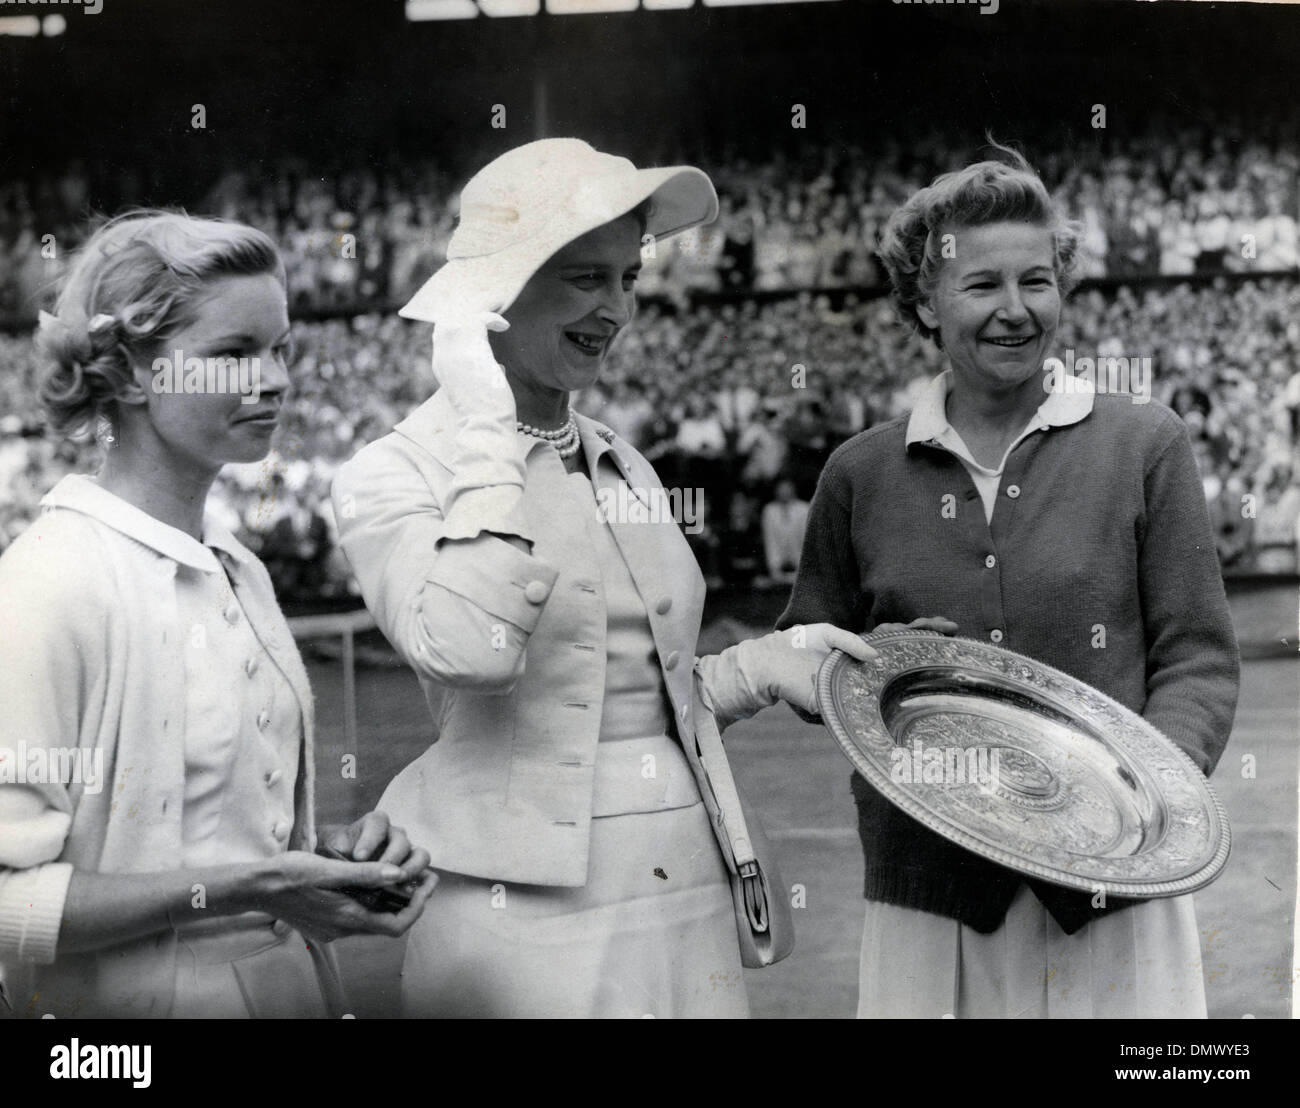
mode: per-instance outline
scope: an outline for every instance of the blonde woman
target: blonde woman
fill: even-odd
[[[8,995],[20,1016],[185,1017],[316,1016],[340,1013],[339,983],[325,941],[348,933],[402,934],[418,916],[435,878],[425,872],[428,856],[379,813],[318,834],[313,817],[313,708],[305,672],[261,562],[204,511],[210,485],[225,463],[255,461],[267,454],[288,389],[285,275],[278,253],[266,235],[244,225],[143,211],[109,222],[92,236],[72,266],[53,315],[43,317],[38,343],[47,367],[41,396],[54,429],[97,432],[107,451],[100,473],[65,477],[42,501],[43,513],[0,559],[0,756],[14,761],[0,776],[0,952]],[[329,860],[314,853],[318,841],[350,860]]]

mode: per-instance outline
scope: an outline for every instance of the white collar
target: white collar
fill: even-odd
[[[934,442],[946,446],[945,439],[954,434],[946,414],[946,400],[952,386],[953,370],[948,369],[929,381],[920,392],[909,419],[905,440],[905,448],[919,442]],[[1025,433],[1041,428],[1066,426],[1080,421],[1090,414],[1096,394],[1091,382],[1076,378],[1071,392],[1049,392],[1026,428]]]
[[[226,528],[210,515],[205,515],[203,528],[204,540],[200,542],[184,532],[161,521],[105,489],[89,476],[73,474],[63,478],[41,501],[42,508],[62,508],[79,512],[97,520],[176,562],[204,572],[220,572],[222,567],[212,550],[220,550],[242,565],[253,556]]]

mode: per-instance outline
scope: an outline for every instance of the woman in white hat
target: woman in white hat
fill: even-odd
[[[569,394],[595,382],[612,342],[632,318],[642,244],[714,219],[717,199],[706,175],[688,166],[643,170],[575,139],[533,142],[495,159],[466,185],[447,263],[402,311],[433,323],[437,392],[387,437],[367,447],[340,471],[333,489],[342,542],[369,607],[392,643],[419,676],[435,720],[435,742],[391,783],[382,803],[430,852],[441,884],[408,944],[401,985],[407,1015],[548,1016],[747,1016],[748,1009],[727,872],[681,742],[693,742],[701,702],[725,725],[780,699],[815,712],[814,678],[821,661],[836,645],[862,658],[871,652],[858,637],[824,624],[741,644],[716,657],[695,659],[705,584],[669,507],[652,466],[612,431],[569,410]]]

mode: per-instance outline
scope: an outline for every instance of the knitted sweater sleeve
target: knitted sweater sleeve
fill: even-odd
[[[0,757],[6,764],[0,766],[0,961],[48,964],[54,961],[72,866],[60,860],[72,823],[74,806],[68,788],[49,767],[60,765],[77,746],[81,732],[84,674],[98,663],[95,644],[100,612],[84,598],[94,596],[95,577],[101,573],[93,548],[65,514],[57,518],[42,515],[0,558]]]
[[[842,454],[836,454],[828,463],[820,479],[809,511],[799,567],[789,603],[775,625],[779,631],[793,626],[824,622],[855,632],[867,631],[865,623],[870,600],[863,593],[853,537],[852,492]]]
[[[1228,740],[1238,695],[1239,656],[1202,487],[1187,430],[1174,416],[1177,425],[1144,473],[1145,521],[1140,533],[1139,580],[1143,618],[1147,633],[1146,700],[1143,717],[1183,749],[1207,775],[1212,772]]]

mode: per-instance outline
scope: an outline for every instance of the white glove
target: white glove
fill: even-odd
[[[500,365],[496,362],[488,338],[488,331],[505,331],[510,324],[496,313],[481,311],[450,317],[434,323],[432,371],[459,417],[453,479],[444,510],[446,521],[442,538],[471,538],[484,531],[528,538],[522,508],[525,473],[524,454],[517,437],[515,399]]]
[[[820,666],[835,648],[862,662],[875,657],[877,653],[859,636],[826,622],[802,627],[795,627],[737,644],[718,655],[701,658],[697,663],[703,701],[713,712],[721,729],[783,699],[802,714],[820,716],[816,686]]]
[[[475,413],[504,418],[508,407],[513,431],[514,400],[501,366],[497,363],[488,338],[488,331],[505,332],[510,324],[496,312],[479,311],[450,316],[435,322],[433,336],[433,373],[440,387],[446,391],[458,412],[467,415]]]

